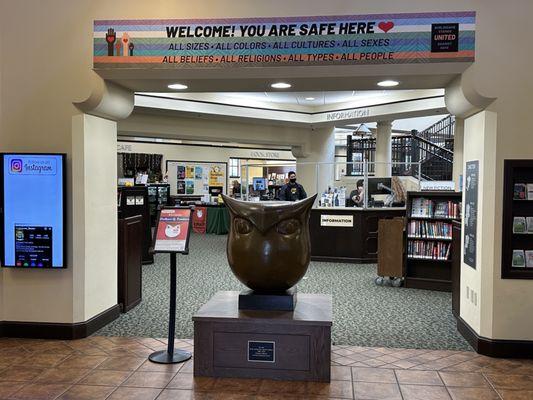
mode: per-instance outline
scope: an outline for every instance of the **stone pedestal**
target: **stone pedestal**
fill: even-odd
[[[330,382],[332,306],[331,296],[319,294],[298,294],[298,300],[294,311],[251,311],[238,309],[239,292],[228,291],[216,293],[193,317],[194,325],[194,376],[274,379]]]

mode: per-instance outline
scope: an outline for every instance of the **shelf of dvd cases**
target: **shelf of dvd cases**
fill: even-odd
[[[502,258],[501,275],[503,279],[533,279],[533,160],[504,160],[503,208],[502,241]]]
[[[408,192],[407,196],[406,249],[406,287],[434,290],[451,291],[451,254],[453,250],[452,243],[452,221],[460,220],[461,204],[461,193],[451,192]]]

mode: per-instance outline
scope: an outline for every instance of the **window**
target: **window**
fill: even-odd
[[[230,158],[229,161],[229,172],[230,178],[240,178],[241,174],[240,173],[241,167],[241,160],[237,158]]]

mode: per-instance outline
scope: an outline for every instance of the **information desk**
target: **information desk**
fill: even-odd
[[[405,217],[405,207],[399,208],[388,207],[380,208],[337,208],[314,208],[311,212],[310,222],[311,244],[311,259],[317,261],[331,261],[361,263],[377,263],[378,238],[378,221],[384,218]]]

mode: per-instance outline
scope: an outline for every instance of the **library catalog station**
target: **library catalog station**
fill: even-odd
[[[245,398],[442,399],[524,399],[533,397],[533,171],[532,54],[527,43],[533,4],[525,0],[507,2],[410,0],[395,4],[382,0],[361,2],[255,1],[132,1],[20,2],[4,0],[0,10],[0,399],[96,399]]]

